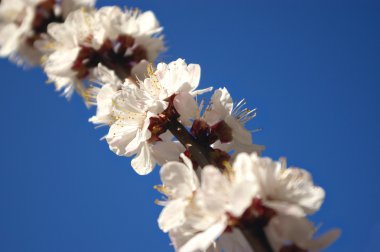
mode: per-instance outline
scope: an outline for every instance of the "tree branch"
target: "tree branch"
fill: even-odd
[[[201,167],[203,167],[207,165],[212,164],[212,160],[210,160],[210,153],[213,149],[211,147],[207,148],[198,143],[196,139],[191,135],[183,125],[176,120],[173,120],[168,123],[168,128],[171,133],[178,139],[183,146],[189,150],[191,155],[197,162]]]
[[[113,70],[117,77],[123,82],[129,77],[130,77],[130,74],[125,67],[121,66],[122,65],[115,64],[105,59],[102,60],[104,61],[100,62],[109,69]]]
[[[256,228],[250,229],[244,228],[240,228],[241,231],[244,236],[254,252],[273,252],[273,250],[271,246],[263,229],[264,228]]]

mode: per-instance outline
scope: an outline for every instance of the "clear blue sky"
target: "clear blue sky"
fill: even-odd
[[[380,152],[379,134],[380,60],[380,2],[361,0],[277,0],[255,1],[251,0],[219,1],[192,0],[188,1],[169,0],[153,1],[103,1],[98,4],[125,4],[155,11],[164,27],[168,50],[160,59],[168,62],[179,57],[202,65],[202,87],[226,85],[236,99],[246,98],[252,106],[259,109],[258,117],[248,126],[264,130],[254,135],[256,142],[268,146],[264,154],[275,158],[286,156],[290,165],[296,165],[311,171],[316,182],[327,190],[327,197],[323,208],[313,219],[324,224],[322,228],[342,227],[343,237],[327,251],[379,251],[378,240],[380,236],[379,169],[377,158]],[[104,129],[96,130],[87,120],[94,113],[86,108],[77,96],[70,103],[55,93],[53,87],[44,84],[46,79],[39,69],[24,71],[5,60],[0,60],[2,90],[0,94],[1,115],[0,174],[0,252],[74,252],[171,251],[167,236],[159,231],[156,221],[160,208],[152,203],[159,195],[152,186],[159,183],[157,170],[146,178],[136,175],[130,167],[130,159],[118,157],[108,150],[107,144],[98,140],[105,133]]]

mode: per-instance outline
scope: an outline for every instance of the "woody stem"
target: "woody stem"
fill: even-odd
[[[196,139],[192,136],[184,126],[176,120],[171,120],[168,125],[169,130],[178,140],[186,149],[188,149],[191,155],[198,164],[202,167],[213,163],[211,159],[210,153],[212,152],[212,148],[210,147],[206,147],[198,143]]]
[[[115,64],[110,61],[106,59],[103,59],[101,63],[108,68],[114,71],[114,72],[119,79],[123,82],[127,79],[130,75],[128,71],[126,71],[126,68],[118,64]]]
[[[266,235],[264,231],[263,227],[257,227],[252,229],[248,229],[243,227],[240,230],[246,239],[250,246],[254,252],[273,252],[273,250],[270,245]]]

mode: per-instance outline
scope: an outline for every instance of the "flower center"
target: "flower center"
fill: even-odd
[[[237,217],[230,216],[230,222],[234,225],[243,227],[248,229],[255,228],[262,228],[266,226],[268,224],[272,217],[276,216],[276,212],[272,209],[265,206],[263,204],[262,200],[255,197],[252,201],[251,205],[248,207],[240,218],[235,218]]]
[[[130,76],[132,68],[142,60],[147,59],[147,51],[141,46],[136,44],[133,37],[126,35],[120,35],[115,41],[107,39],[98,50],[88,46],[82,45],[79,53],[71,69],[77,72],[77,78],[82,79],[86,78],[89,74],[91,69],[95,67],[100,63],[110,69],[114,71],[117,76],[122,80]]]
[[[57,0],[46,0],[36,5],[35,10],[35,14],[34,18],[32,22],[32,30],[34,31],[34,35],[30,36],[27,40],[28,45],[33,45],[35,41],[39,39],[42,36],[40,35],[47,32],[47,28],[49,24],[54,22],[58,23],[62,23],[63,19],[62,15],[56,15],[55,11],[56,1]]]
[[[173,102],[176,95],[174,93],[173,95],[167,98],[166,101],[168,102],[168,106],[163,112],[158,115],[158,117],[153,117],[149,118],[150,122],[148,129],[149,129],[151,133],[151,138],[147,141],[151,143],[152,143],[163,140],[159,136],[164,133],[168,130],[169,123],[173,120],[177,120],[180,116],[176,109],[175,110],[174,104]]]

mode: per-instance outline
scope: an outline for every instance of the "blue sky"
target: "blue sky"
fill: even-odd
[[[167,62],[182,57],[190,63],[199,63],[202,68],[201,86],[227,87],[236,99],[246,98],[250,105],[258,108],[258,117],[248,125],[252,128],[264,128],[253,136],[257,143],[266,145],[265,155],[274,158],[286,156],[289,164],[304,168],[312,172],[315,182],[326,189],[327,195],[323,208],[312,220],[323,224],[322,231],[337,226],[344,230],[341,239],[325,251],[379,251],[377,242],[380,232],[380,221],[377,215],[380,210],[377,156],[380,150],[379,138],[380,52],[380,2],[339,0],[199,1],[107,1],[102,0],[98,5],[113,4],[133,6],[154,11],[164,27],[168,51],[159,59]],[[39,68],[25,71],[4,60],[0,60],[2,90],[0,97],[2,112],[0,155],[0,252],[71,252],[172,251],[167,236],[158,229],[156,221],[160,208],[152,203],[159,195],[152,186],[159,183],[157,170],[148,176],[140,177],[132,171],[129,158],[118,157],[109,150],[106,143],[98,140],[106,130],[96,129],[87,121],[94,111],[87,110],[79,98],[75,97],[69,102],[59,96],[51,85],[45,85],[46,78]]]

